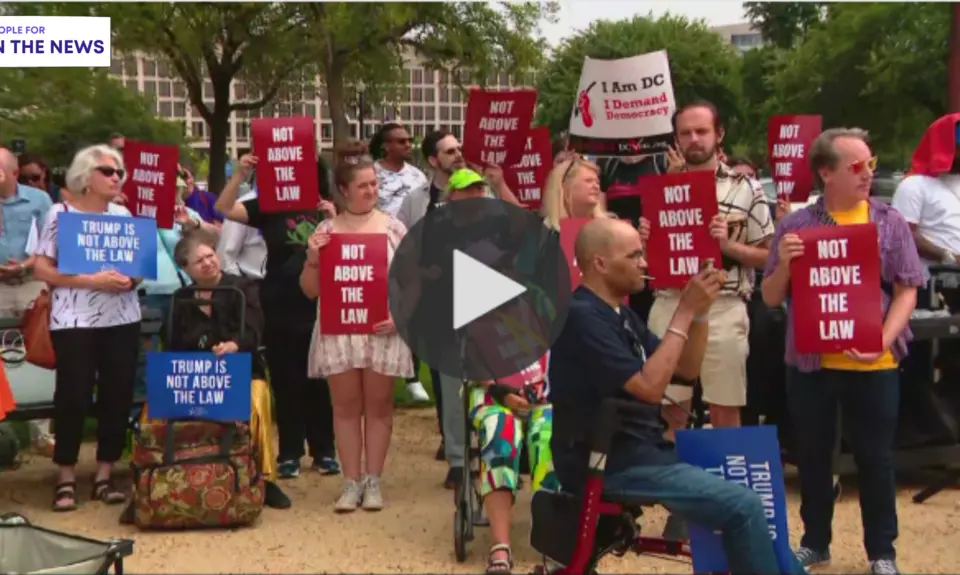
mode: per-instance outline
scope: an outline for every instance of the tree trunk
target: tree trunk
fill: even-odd
[[[225,169],[230,126],[229,120],[230,114],[230,79],[218,81],[211,76],[214,93],[214,101],[212,119],[208,126],[210,131],[208,185],[208,190],[217,195],[221,192],[226,182]]]
[[[324,79],[326,84],[327,102],[332,123],[334,146],[339,145],[350,138],[350,127],[345,108],[346,103],[344,81],[344,66],[340,58],[332,54],[327,57],[324,67]]]
[[[960,2],[954,2],[950,5],[951,9],[951,17],[950,36],[948,48],[948,97],[947,108],[950,113],[960,112]]]

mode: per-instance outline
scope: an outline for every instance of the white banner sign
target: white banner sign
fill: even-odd
[[[0,67],[28,68],[37,67],[109,67],[111,63],[111,19],[106,17],[0,16]]]
[[[612,60],[585,59],[569,128],[571,147],[579,152],[600,155],[630,155],[665,151],[672,139],[671,117],[676,107],[667,52],[663,50],[628,58]]]

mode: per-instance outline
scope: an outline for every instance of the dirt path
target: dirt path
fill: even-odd
[[[446,466],[432,459],[438,441],[433,410],[406,410],[398,415],[391,458],[384,484],[388,508],[379,514],[357,512],[348,516],[334,516],[331,505],[338,491],[338,480],[309,473],[284,484],[295,505],[288,511],[266,510],[257,527],[225,532],[145,533],[117,523],[118,509],[87,503],[78,512],[60,515],[48,511],[55,477],[49,460],[32,459],[19,471],[0,473],[0,511],[22,512],[34,523],[58,530],[99,538],[128,537],[136,540],[135,553],[124,566],[130,573],[481,573],[488,541],[486,530],[480,528],[477,539],[471,545],[467,564],[456,564],[452,550],[452,494],[441,487]],[[947,573],[960,566],[960,547],[955,543],[960,520],[960,491],[946,491],[918,506],[909,501],[914,490],[903,488],[899,497],[901,569],[908,573]],[[846,488],[835,519],[832,573],[866,572],[866,563],[862,551],[859,512],[854,488]],[[526,573],[539,558],[527,545],[529,530],[529,493],[521,494],[514,521],[514,545],[519,563],[516,573]],[[652,558],[629,557],[609,560],[601,567],[603,572],[630,573],[689,573],[690,567]],[[663,511],[654,508],[644,519],[644,530],[655,533],[662,527]],[[798,539],[798,498],[790,494],[792,540]],[[84,445],[82,478],[92,474],[93,446]],[[89,485],[81,482],[81,496],[88,496]]]

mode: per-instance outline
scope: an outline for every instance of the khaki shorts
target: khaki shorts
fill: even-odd
[[[746,405],[746,363],[749,350],[748,340],[749,326],[746,304],[740,297],[724,296],[715,301],[709,312],[709,334],[700,377],[705,402],[714,405],[740,407]],[[649,315],[648,328],[659,337],[663,337],[675,312],[679,300],[677,296],[670,294],[662,294],[657,296]],[[669,385],[666,392],[669,397],[678,402],[692,400],[693,391],[692,387]],[[663,404],[671,404],[665,399]]]

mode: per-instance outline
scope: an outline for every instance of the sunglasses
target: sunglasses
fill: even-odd
[[[123,179],[125,175],[125,170],[121,168],[115,168],[111,166],[97,166],[95,169],[103,175],[108,178],[116,175],[119,179]]]
[[[878,164],[878,157],[874,156],[866,160],[863,160],[851,163],[849,166],[850,171],[855,174],[858,175],[864,172],[865,170],[871,173],[875,172]]]

